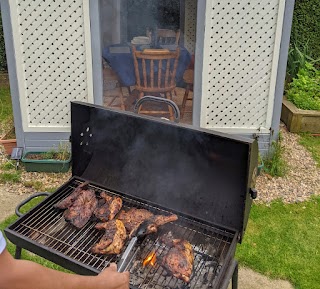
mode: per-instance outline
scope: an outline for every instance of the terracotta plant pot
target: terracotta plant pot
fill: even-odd
[[[16,139],[11,137],[15,136],[14,132],[14,128],[13,128],[3,136],[0,140],[0,144],[4,146],[5,152],[7,155],[11,155],[12,151],[13,148],[17,146]]]
[[[11,155],[13,147],[17,147],[16,139],[1,139],[0,141],[0,145],[1,144],[4,146],[5,152],[7,155]]]

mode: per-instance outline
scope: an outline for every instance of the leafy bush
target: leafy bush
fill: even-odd
[[[1,12],[0,13],[0,71],[7,71],[7,65],[5,49],[5,45],[3,31],[2,21]]]
[[[289,84],[289,88],[287,91],[287,98],[297,106],[298,108],[306,110],[320,110],[320,71],[314,68],[313,65],[307,62],[304,68],[301,68],[298,73],[297,78],[293,79],[292,83]]]
[[[310,49],[308,43],[302,44],[300,42],[296,41],[292,44],[290,44],[288,54],[287,69],[286,82],[289,83],[295,78],[297,77],[299,70],[305,68],[307,62],[314,64],[320,63],[320,59],[315,60],[311,57],[310,56]],[[302,46],[302,49],[298,48]]]
[[[295,3],[293,18],[291,37],[292,41],[291,40],[292,45],[298,38],[300,42],[298,44],[300,50],[303,50],[303,44],[308,42],[308,45],[310,49],[310,56],[316,59],[320,58],[320,17],[319,0],[296,0]]]

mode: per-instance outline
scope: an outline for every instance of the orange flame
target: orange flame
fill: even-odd
[[[156,262],[156,255],[155,251],[152,251],[145,259],[143,262],[143,267],[144,267],[149,264],[152,266],[154,266]]]

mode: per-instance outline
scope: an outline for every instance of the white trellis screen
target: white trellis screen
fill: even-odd
[[[61,132],[70,130],[70,101],[75,100],[93,102],[90,26],[88,0],[58,0],[52,1],[30,0],[9,0],[12,23],[13,37],[17,68],[17,73],[23,128],[25,132]]]
[[[235,131],[239,133],[268,132],[271,126],[277,70],[279,55],[285,0],[261,0],[251,1],[229,0],[209,0],[206,6],[206,23],[204,45],[204,53],[202,87],[201,118],[200,122],[201,127],[218,129],[229,132]]]

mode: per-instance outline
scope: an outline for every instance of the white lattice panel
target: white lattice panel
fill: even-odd
[[[57,0],[53,1],[31,0],[10,0],[10,8],[12,17],[13,33],[17,65],[18,83],[24,131],[65,131],[70,129],[70,101],[76,100],[93,102],[92,88],[91,57],[89,26],[86,17],[89,17],[88,0]]]
[[[194,54],[195,49],[196,37],[196,28],[197,8],[197,0],[185,0],[185,16],[184,41],[184,45],[188,51],[192,54]]]
[[[280,44],[283,14],[285,0],[253,0],[249,1],[231,0],[212,0],[207,2],[205,39],[204,44],[204,51],[203,92],[201,114],[201,127],[212,128],[226,130],[260,131],[270,129],[273,108],[275,83]]]

